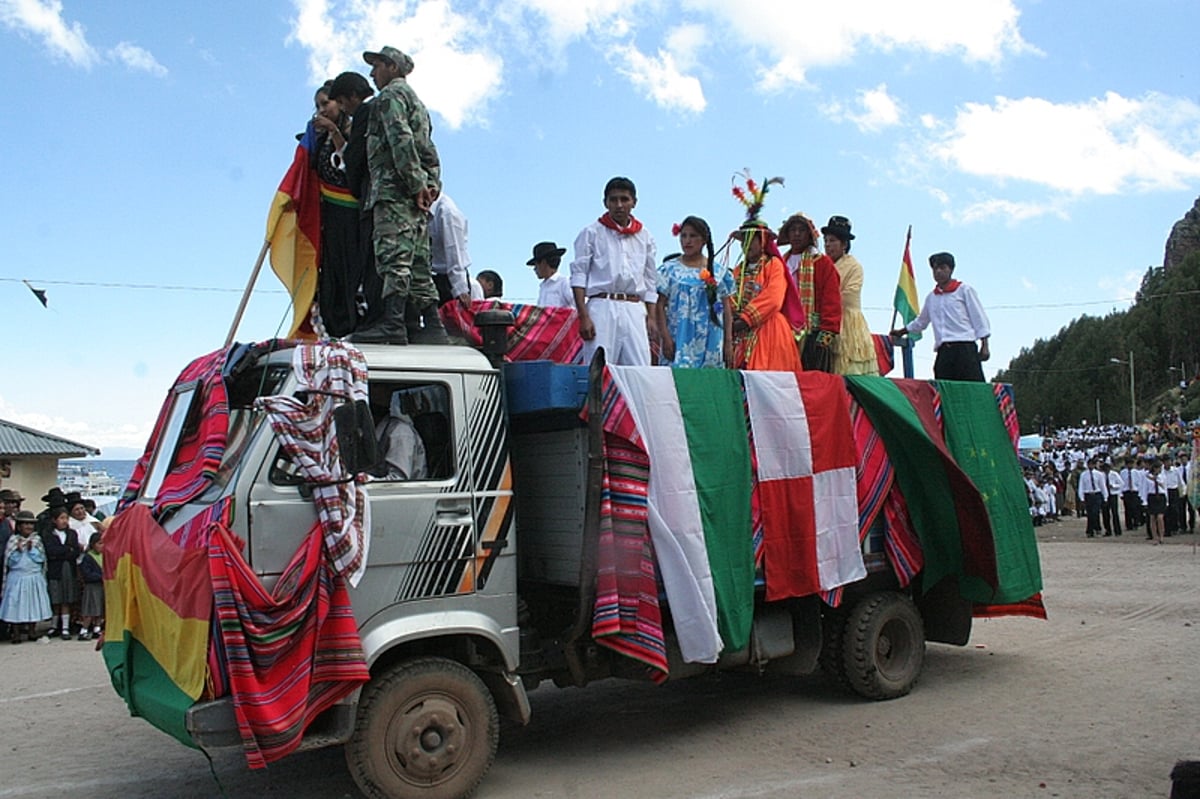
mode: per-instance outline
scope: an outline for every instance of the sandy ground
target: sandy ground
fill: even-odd
[[[1140,531],[1120,538],[1084,539],[1082,523],[1072,520],[1039,528],[1049,621],[1006,619],[978,621],[968,647],[929,646],[923,678],[909,697],[873,704],[833,692],[820,675],[797,679],[723,675],[659,687],[613,682],[567,691],[545,686],[532,693],[533,722],[526,728],[505,725],[496,763],[476,795],[481,799],[631,797],[728,799],[770,797],[1167,797],[1170,767],[1179,758],[1200,758],[1200,557],[1193,546],[1200,535],[1175,537],[1162,547],[1151,546]],[[212,763],[127,714],[90,643],[0,644],[0,715],[6,735],[0,751],[0,799],[7,797],[358,797],[338,749],[304,753],[262,771],[249,772],[237,750],[224,753]]]

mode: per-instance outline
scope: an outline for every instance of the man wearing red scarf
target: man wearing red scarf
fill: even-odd
[[[956,260],[950,252],[932,254],[929,259],[936,287],[927,297],[918,317],[906,326],[891,331],[893,337],[922,331],[932,323],[934,333],[936,356],[933,373],[936,379],[977,381],[984,382],[981,363],[990,357],[988,342],[990,335],[989,321],[975,291],[968,285],[952,278]]]
[[[606,185],[604,193],[605,214],[582,230],[574,242],[574,258],[570,266],[570,283],[578,315],[584,362],[588,362],[598,347],[604,347],[607,363],[625,365],[651,365],[649,336],[658,337],[656,274],[657,260],[654,239],[631,213],[636,204],[636,189],[630,178],[614,177]]]

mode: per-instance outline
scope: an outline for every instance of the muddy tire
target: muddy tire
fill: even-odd
[[[494,701],[480,677],[459,662],[433,657],[402,662],[375,678],[364,688],[358,708],[355,730],[345,749],[349,769],[360,790],[371,799],[456,799],[471,794],[495,760],[499,736],[499,720]]]
[[[847,680],[852,690],[863,697],[876,700],[892,699],[908,694],[918,679],[923,665],[925,646],[923,623],[919,612],[909,597],[895,592],[881,592],[868,595],[858,602],[848,615],[843,654]]]
[[[821,618],[822,632],[822,643],[818,661],[822,671],[834,686],[848,692],[853,691],[846,670],[844,655],[844,643],[847,621],[845,612],[840,609],[825,608]]]

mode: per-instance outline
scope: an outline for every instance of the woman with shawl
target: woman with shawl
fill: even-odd
[[[797,324],[802,323],[796,291],[774,241],[774,233],[763,223],[751,219],[732,235],[740,237],[744,258],[734,271],[734,301],[732,330],[734,337],[734,367],[755,370],[801,371],[802,367],[789,315],[795,318]]]
[[[879,375],[879,368],[873,340],[861,307],[861,295],[864,278],[863,266],[850,254],[851,242],[855,237],[852,233],[850,220],[843,216],[832,216],[827,226],[821,228],[827,253],[834,262],[841,280],[842,307],[841,330],[834,353],[834,372],[843,375]]]
[[[340,337],[353,332],[357,324],[357,295],[363,279],[360,250],[359,203],[351,192],[342,157],[349,133],[350,119],[330,96],[329,88],[333,81],[328,81],[316,93],[314,100],[316,107],[313,122],[318,138],[311,160],[320,184],[321,249],[319,265],[318,300],[323,323],[329,336]]]
[[[35,533],[36,518],[31,511],[19,511],[15,518],[15,530],[7,542],[3,555],[3,596],[0,600],[0,619],[13,625],[10,643],[19,644],[23,637],[34,641],[36,624],[50,618],[52,614],[46,579],[46,555],[41,537]]]

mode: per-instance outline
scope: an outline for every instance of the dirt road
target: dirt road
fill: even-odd
[[[496,763],[477,794],[480,799],[631,797],[734,799],[850,797],[1167,797],[1170,767],[1179,758],[1200,758],[1200,560],[1190,536],[1172,538],[1162,547],[1151,546],[1141,534],[1087,540],[1078,521],[1039,527],[1049,620],[1007,619],[977,621],[971,643],[965,648],[930,645],[923,678],[910,697],[871,704],[831,692],[821,677],[790,679],[723,675],[659,687],[613,682],[568,691],[545,686],[532,693],[533,723],[527,728],[505,726]],[[358,797],[338,749],[302,754],[262,772],[248,772],[238,751],[226,752],[212,763],[127,714],[110,686],[101,660],[86,642],[0,645],[0,712],[6,739],[0,751],[0,797],[222,797]]]

